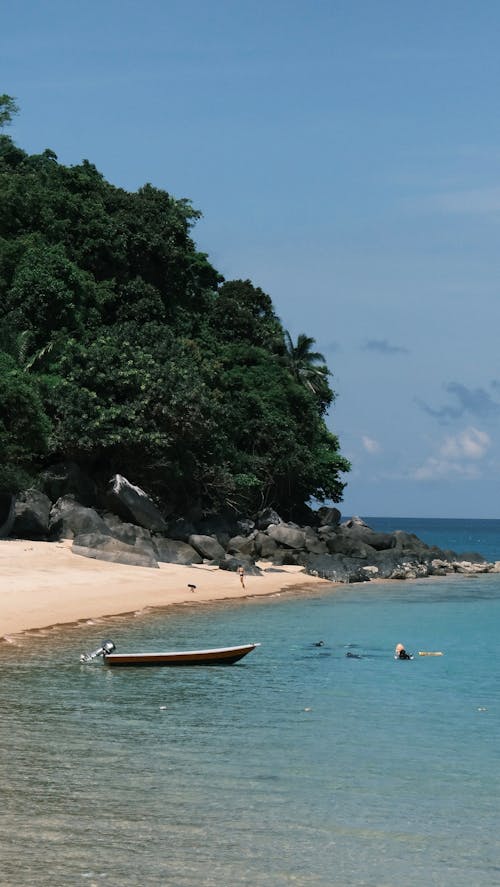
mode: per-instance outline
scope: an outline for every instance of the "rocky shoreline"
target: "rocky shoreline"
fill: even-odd
[[[476,552],[457,553],[426,544],[415,535],[400,531],[385,533],[376,532],[357,516],[344,521],[338,508],[307,509],[307,523],[301,525],[283,520],[273,509],[265,509],[250,518],[229,513],[166,518],[148,495],[121,475],[115,475],[103,492],[75,465],[66,463],[51,468],[41,476],[39,485],[16,496],[3,497],[0,507],[0,537],[53,541],[72,538],[72,550],[75,555],[121,564],[157,568],[160,562],[186,565],[204,563],[235,572],[242,565],[248,575],[257,575],[262,571],[257,562],[265,561],[277,570],[285,565],[300,566],[307,575],[342,583],[364,582],[376,579],[411,579],[457,573],[464,574],[500,572],[500,562],[492,563]]]

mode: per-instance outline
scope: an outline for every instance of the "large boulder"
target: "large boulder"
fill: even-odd
[[[111,531],[103,519],[94,509],[80,505],[71,494],[63,497],[56,502],[51,509],[49,523],[49,533],[52,538],[72,538],[83,533],[98,533],[102,535],[111,536]]]
[[[227,544],[227,552],[232,555],[247,555],[252,557],[256,554],[255,545],[255,540],[256,532],[247,537],[240,535],[235,536],[230,539]]]
[[[339,532],[349,538],[354,542],[368,545],[372,548],[379,551],[395,547],[396,541],[394,534],[388,533],[377,532],[367,527],[354,527],[349,530],[339,528]]]
[[[305,548],[306,539],[304,530],[296,528],[284,523],[274,524],[267,527],[267,535],[279,544],[288,548],[301,550]]]
[[[328,553],[328,549],[326,544],[311,527],[304,527],[305,537],[305,547],[308,552],[312,554],[317,554],[319,555]]]
[[[194,534],[189,537],[189,544],[200,554],[202,558],[210,560],[217,560],[224,559],[226,553],[224,549],[216,539],[210,536],[198,534]]]
[[[143,527],[122,521],[118,516],[110,513],[105,513],[102,517],[111,534],[116,538],[130,545],[134,545],[138,542],[148,544],[152,546],[152,539],[151,532]]]
[[[215,537],[221,545],[225,548],[230,539],[239,533],[238,525],[235,515],[222,512],[224,513],[218,514],[212,513],[206,515],[197,521],[197,534],[204,536]]]
[[[258,531],[256,532],[254,540],[255,554],[258,558],[266,560],[268,559],[272,559],[278,547],[277,542],[265,533]]]
[[[316,511],[317,521],[320,526],[339,526],[341,518],[341,513],[338,508],[322,506]]]
[[[11,534],[17,538],[30,539],[46,539],[49,534],[49,518],[51,507],[51,501],[45,494],[35,489],[28,489],[18,495],[15,502],[14,517]]]
[[[359,559],[346,557],[339,554],[337,555],[309,555],[303,558],[302,562],[306,568],[307,572],[311,575],[332,581],[344,583],[365,582],[370,578]]]
[[[8,493],[0,493],[0,538],[5,538],[9,536],[14,522],[15,514],[15,497]]]
[[[303,565],[303,560],[305,556],[305,553],[301,551],[288,548],[277,548],[273,555],[269,559],[275,566],[294,565],[294,566]]]
[[[414,534],[398,530],[394,532],[395,547],[398,551],[407,552],[417,552],[429,547]]]
[[[239,534],[244,535],[248,535],[255,530],[255,522],[248,518],[240,517],[236,522],[237,530]]]
[[[371,565],[377,570],[376,577],[381,579],[400,578],[408,578],[411,573],[416,570],[418,564],[420,564],[420,559],[410,554],[406,554],[394,548],[376,552],[373,550],[369,560]]]
[[[190,536],[196,533],[196,527],[191,521],[183,517],[179,517],[169,521],[168,525],[167,534],[169,539],[178,540],[187,543]]]
[[[282,523],[282,520],[278,513],[272,508],[267,508],[258,512],[255,522],[255,527],[261,531],[265,531],[271,525],[277,525]]]
[[[135,545],[130,545],[118,539],[98,533],[85,533],[75,536],[72,547],[72,552],[77,555],[105,561],[133,566],[139,566],[151,568],[158,568],[158,564],[153,552],[152,546],[148,546],[139,542]]]
[[[69,461],[55,464],[45,469],[41,474],[39,478],[40,490],[46,494],[53,503],[67,495],[73,495],[80,504],[91,507],[97,505],[97,488],[95,483],[76,463]]]
[[[317,531],[317,535],[320,540],[324,542],[328,545],[329,541],[336,540],[338,533],[336,527],[326,525],[319,527]]]
[[[374,555],[375,549],[353,536],[338,532],[322,540],[326,543],[328,553],[332,555],[340,555],[362,559],[365,559]]]
[[[487,560],[487,558],[477,552],[462,552],[455,556],[454,561],[458,560],[461,562],[470,563],[474,565],[485,565],[491,566]]]
[[[182,541],[164,538],[157,536],[153,536],[153,543],[157,558],[160,562],[164,562],[183,565],[197,564],[202,563],[203,558],[200,555],[192,546]]]
[[[343,522],[340,526],[350,529],[354,527],[362,527],[366,528],[371,529],[367,523],[360,517],[355,515]]]
[[[150,497],[140,488],[132,484],[120,474],[116,474],[111,480],[106,495],[106,503],[109,510],[127,522],[133,523],[155,532],[166,532],[167,525],[161,513]]]
[[[234,557],[230,555],[226,555],[226,557],[218,562],[218,565],[221,570],[237,572],[242,565],[244,568],[245,574],[257,576],[262,575],[262,571],[249,557]]]

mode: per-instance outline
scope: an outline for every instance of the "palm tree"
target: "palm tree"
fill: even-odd
[[[285,330],[286,361],[291,373],[297,381],[304,385],[313,393],[317,395],[324,390],[324,386],[330,373],[326,365],[325,357],[319,352],[311,350],[317,340],[302,333],[298,335],[295,345],[289,332]]]
[[[65,333],[60,331],[55,333],[53,338],[47,344],[36,351],[32,352],[32,346],[33,335],[31,330],[24,330],[17,335],[17,361],[25,372],[30,372],[36,364],[39,371],[45,360],[52,352],[56,352],[62,345],[66,337]]]

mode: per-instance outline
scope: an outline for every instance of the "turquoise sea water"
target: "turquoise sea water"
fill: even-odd
[[[500,789],[498,627],[500,612],[500,575],[347,586],[325,592],[288,593],[237,604],[195,605],[25,635],[0,646],[0,884],[15,887],[58,885],[210,887],[295,885],[317,887],[428,885],[462,887],[500,885],[499,793]],[[99,664],[81,666],[78,655],[110,635],[120,650],[188,648],[258,641],[263,645],[234,667],[111,671]],[[398,518],[395,524],[443,547],[478,551],[500,560],[500,521],[420,522],[418,528]],[[392,650],[400,640],[411,650],[442,650],[446,655],[396,662]]]

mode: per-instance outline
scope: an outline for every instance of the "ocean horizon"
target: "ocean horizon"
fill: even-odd
[[[224,885],[319,887],[426,885],[444,887],[500,885],[500,844],[497,812],[500,777],[497,627],[500,610],[500,574],[487,574],[326,587],[304,585],[304,589],[236,602],[188,605],[22,634],[0,647],[0,774],[2,789],[0,884],[9,887],[48,885],[214,887]],[[100,663],[81,665],[79,654],[93,648],[110,636],[121,651],[221,646],[258,641],[262,646],[231,668],[109,670]],[[403,529],[443,548],[463,552],[477,551],[489,560],[500,560],[500,520],[364,518],[375,530]],[[393,651],[399,641],[415,656],[410,662],[395,661]],[[442,652],[442,656],[420,657],[419,652]]]

